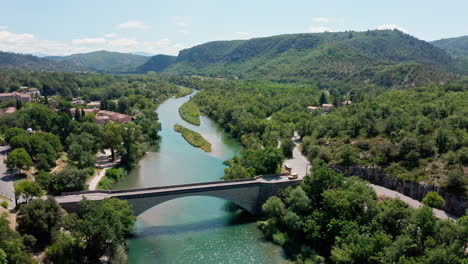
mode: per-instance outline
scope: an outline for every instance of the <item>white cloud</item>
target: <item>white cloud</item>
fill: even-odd
[[[17,34],[7,31],[0,31],[0,44],[9,43],[17,43],[21,45],[21,43],[25,43],[30,42],[35,39],[34,35],[30,34]]]
[[[127,21],[127,22],[119,24],[118,27],[118,28],[123,29],[134,29],[141,30],[148,29],[152,28],[144,23],[145,22],[139,21]]]
[[[310,32],[315,33],[330,32],[331,30],[332,29],[322,26],[310,26],[309,29]]]
[[[186,27],[188,26],[188,22],[187,24],[182,17],[178,16],[175,17],[176,25],[178,25],[180,27]]]
[[[384,24],[377,27],[378,30],[392,30],[396,29],[401,31],[405,33],[408,33],[408,30],[406,28],[400,27],[394,24]]]
[[[183,34],[187,34],[190,32],[188,30],[182,29],[178,31]]]
[[[4,26],[0,25],[0,30],[4,30],[8,29],[8,26]]]
[[[106,39],[102,38],[83,38],[81,39],[72,39],[72,44],[75,45],[97,45],[104,44],[106,43]]]
[[[114,33],[107,33],[109,34],[105,34],[104,37],[109,38],[114,38],[118,36],[118,34]]]
[[[327,17],[317,17],[313,18],[313,21],[319,23],[326,23],[333,22],[335,19]]]
[[[156,41],[140,41],[135,39],[119,38],[115,39],[95,38],[86,38],[76,39],[66,42],[62,42],[46,40],[37,37],[32,34],[24,33],[16,33],[0,30],[0,50],[3,51],[30,54],[65,55],[80,53],[85,53],[98,50],[105,50],[130,53],[131,52],[147,52],[153,54],[165,54],[176,55],[181,49],[189,47],[171,41],[166,38]]]
[[[238,32],[234,33],[235,37],[239,39],[246,39],[251,38],[251,33],[247,32]]]

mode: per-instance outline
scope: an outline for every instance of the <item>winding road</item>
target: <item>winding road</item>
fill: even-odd
[[[301,142],[300,137],[296,131],[292,139],[296,145],[293,151],[293,158],[285,161],[284,164],[289,168],[291,168],[291,173],[298,173],[299,178],[303,178],[311,167],[310,163],[307,160],[301,153],[299,149]],[[369,183],[369,186],[374,189],[377,195],[392,198],[397,198],[407,203],[410,207],[417,208],[421,207],[422,203],[419,201],[387,188]],[[434,207],[433,212],[436,217],[440,219],[444,219],[455,218],[455,217],[442,210],[436,209]]]

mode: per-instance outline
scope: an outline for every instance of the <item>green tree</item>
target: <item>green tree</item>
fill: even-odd
[[[26,170],[30,168],[31,167],[33,163],[32,162],[31,157],[24,148],[17,148],[12,151],[8,156],[6,162],[8,168],[12,169],[16,169],[19,171],[23,170],[22,169]]]
[[[440,196],[437,192],[428,192],[422,201],[422,203],[428,206],[435,208],[442,208],[442,207],[445,202],[444,198]]]
[[[33,181],[23,180],[21,180],[15,184],[15,195],[17,199],[21,197],[23,197],[27,203],[34,197],[40,197],[44,195],[44,191],[43,190],[39,185],[39,184]]]
[[[466,187],[467,182],[462,170],[457,168],[455,169],[453,169],[448,172],[447,187],[454,190],[459,191],[464,191]]]
[[[336,155],[337,164],[344,166],[351,166],[355,164],[356,164],[357,158],[356,150],[351,146],[349,145],[345,145]]]
[[[100,109],[103,110],[109,110],[109,100],[107,98],[103,97],[100,102]]]
[[[17,220],[18,224],[18,229],[21,233],[33,235],[42,246],[49,244],[52,240],[54,233],[58,231],[61,226],[62,220],[62,209],[57,203],[54,198],[49,197],[48,200],[36,199],[20,207]]]
[[[62,263],[67,264],[75,264],[86,263],[87,259],[83,254],[83,250],[82,246],[79,241],[70,234],[63,232],[59,232],[54,239],[54,243],[46,248],[45,253],[47,263],[56,264]]]
[[[81,170],[73,168],[66,168],[59,172],[50,174],[50,179],[49,176],[47,180],[49,183],[49,189],[48,191],[54,194],[58,194],[62,192],[77,191],[84,190],[86,186],[85,183],[88,175],[86,170]]]
[[[295,143],[290,138],[286,138],[281,141],[281,146],[280,146],[283,153],[284,157],[288,158],[292,158],[293,156],[293,150],[295,146]]]
[[[227,180],[238,179],[251,178],[255,176],[255,172],[253,168],[247,168],[239,164],[234,163],[229,166],[229,167],[224,169],[224,174],[223,179]]]
[[[122,127],[120,124],[114,123],[106,123],[103,128],[103,147],[111,150],[111,154],[112,160],[115,160],[115,154],[116,150],[120,150],[121,147],[123,142],[122,141]]]
[[[319,99],[319,103],[320,105],[327,104],[327,98],[325,93],[323,92],[322,92]]]
[[[8,220],[0,216],[0,250],[4,252],[6,256],[7,263],[36,263],[32,258],[30,254],[26,251],[26,247],[23,243],[23,240],[19,233],[11,229],[10,229]]]
[[[131,167],[136,161],[143,153],[140,147],[143,139],[142,134],[141,127],[133,123],[127,123],[123,125],[121,134],[123,143],[121,152],[122,151],[121,155],[122,159],[122,163],[126,165]]]
[[[106,199],[99,201],[83,200],[80,204],[80,209],[77,222],[71,227],[85,244],[85,254],[93,260],[98,260],[106,251],[110,247],[112,251],[127,238],[131,235],[136,218],[130,208],[127,201],[116,199]]]

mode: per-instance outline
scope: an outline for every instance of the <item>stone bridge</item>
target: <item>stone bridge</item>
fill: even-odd
[[[264,175],[249,179],[209,182],[167,186],[146,188],[125,190],[119,190],[101,191],[103,190],[91,191],[73,192],[65,193],[61,196],[56,197],[57,202],[66,210],[70,212],[76,212],[79,208],[79,203],[82,199],[95,200],[101,200],[107,198],[116,198],[126,200],[131,205],[135,215],[139,215],[151,208],[167,201],[183,197],[196,196],[208,196],[220,198],[230,201],[252,214],[256,214],[261,212],[261,207],[266,200],[271,196],[280,194],[285,189],[290,186],[295,186],[301,184],[302,178],[291,180],[287,178],[288,174],[275,174],[273,175]]]

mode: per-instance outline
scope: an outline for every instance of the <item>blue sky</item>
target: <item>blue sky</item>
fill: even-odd
[[[425,0],[396,0],[390,1],[368,0],[320,0],[293,0],[287,1],[267,0],[199,0],[195,1],[179,0],[73,0],[0,0],[0,50],[24,53],[62,55],[103,49],[124,52],[146,52],[154,54],[177,54],[180,49],[187,48],[197,44],[215,40],[243,39],[288,33],[378,29],[392,28],[396,27],[423,40],[429,40],[468,35],[468,0],[449,0],[443,1]]]

